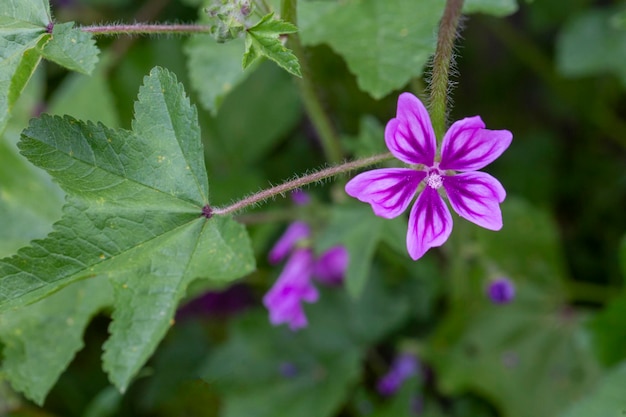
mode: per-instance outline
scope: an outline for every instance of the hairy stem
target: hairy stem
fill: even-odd
[[[463,0],[447,0],[443,16],[440,23],[437,44],[432,66],[432,74],[430,82],[430,95],[429,100],[430,114],[434,130],[437,138],[441,139],[445,133],[446,125],[448,90],[448,86],[450,67],[453,57],[453,50],[463,5]]]
[[[327,168],[284,183],[256,193],[242,199],[229,206],[221,208],[213,208],[210,215],[224,215],[234,213],[279,195],[283,195],[288,192],[302,187],[312,183],[318,182],[353,170],[377,164],[394,157],[389,153],[385,153],[354,161],[345,163]]]
[[[293,51],[297,58],[301,66],[302,78],[296,81],[302,97],[306,111],[318,134],[327,160],[335,164],[341,162],[343,158],[341,149],[338,137],[332,126],[331,120],[325,111],[320,98],[313,83],[310,70],[303,46],[297,33],[288,35],[288,45]],[[297,26],[297,0],[281,0],[281,18]]]
[[[138,23],[134,24],[119,24],[96,26],[84,26],[80,27],[80,31],[91,33],[95,35],[111,36],[124,35],[141,35],[164,34],[182,34],[209,33],[211,28],[209,25],[187,24],[153,24]]]

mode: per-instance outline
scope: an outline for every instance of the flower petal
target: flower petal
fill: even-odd
[[[313,273],[317,280],[327,285],[339,285],[343,283],[344,278],[349,262],[349,253],[343,245],[338,245],[330,248],[323,253],[321,255],[314,264]]]
[[[310,236],[310,227],[305,223],[300,221],[292,222],[287,229],[275,244],[268,254],[268,260],[271,264],[275,264],[287,257],[298,241],[306,239]]]
[[[408,206],[415,194],[419,184],[426,176],[426,172],[405,168],[388,168],[368,171],[357,175],[346,184],[345,189],[347,194],[371,205],[374,212],[377,216],[388,218],[394,218],[401,214]]]
[[[409,222],[407,234],[407,248],[410,256],[415,260],[421,258],[429,248],[440,246],[448,239],[452,229],[452,219],[449,211],[443,200],[439,195],[436,190],[427,186],[419,196],[409,215]]]
[[[385,130],[385,139],[387,147],[395,157],[408,164],[422,164],[432,167],[436,152],[436,139],[429,115],[426,109],[419,99],[410,93],[404,93],[399,96],[398,102],[396,118],[391,119],[387,124]]]
[[[296,330],[307,325],[307,320],[301,304],[304,301],[311,303],[317,301],[319,295],[317,289],[311,284],[311,277],[313,265],[313,255],[311,249],[304,249],[300,248],[295,250],[287,262],[283,270],[274,285],[267,294],[263,297],[263,303],[269,311],[270,315],[270,322],[274,325],[278,325],[287,322],[292,330]]]
[[[502,217],[499,205],[506,197],[506,193],[499,181],[490,175],[482,172],[469,172],[451,176],[444,177],[443,184],[452,208],[462,217],[480,226],[490,230],[500,230],[502,227]]]
[[[467,171],[472,171],[480,169],[497,159],[509,146],[512,140],[512,133],[507,130],[491,130],[485,129],[485,125],[479,116],[475,116],[457,121],[447,131],[442,141],[441,160],[439,167],[444,170]]]

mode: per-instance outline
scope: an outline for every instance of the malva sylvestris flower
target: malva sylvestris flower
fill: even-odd
[[[452,216],[442,196],[446,196],[454,211],[460,216],[486,229],[499,230],[502,226],[502,217],[499,204],[505,199],[506,193],[500,182],[489,174],[477,171],[497,159],[508,147],[512,140],[512,133],[506,130],[488,130],[479,116],[465,118],[452,124],[443,138],[440,151],[438,155],[436,139],[427,110],[419,99],[410,93],[404,93],[399,96],[396,117],[389,121],[385,129],[386,146],[396,158],[411,166],[407,168],[387,168],[371,170],[358,175],[348,182],[345,188],[347,194],[371,205],[375,214],[384,218],[395,218],[405,211],[417,193],[421,190],[410,212],[406,242],[409,255],[415,260],[421,258],[429,248],[441,246],[448,238],[452,229]]]
[[[288,324],[293,331],[307,326],[308,322],[302,306],[302,302],[315,303],[319,297],[318,289],[312,283],[313,277],[323,284],[332,285],[341,284],[348,265],[348,251],[340,245],[329,248],[316,259],[311,248],[303,244],[310,238],[310,227],[304,222],[296,221],[290,225],[268,254],[269,263],[275,264],[288,257],[285,267],[272,287],[264,297],[263,302],[270,314],[270,321],[273,325]]]

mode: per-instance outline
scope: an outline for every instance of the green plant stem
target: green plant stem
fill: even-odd
[[[302,97],[306,111],[314,127],[318,134],[326,157],[328,161],[335,164],[340,163],[343,159],[342,151],[337,134],[333,128],[331,121],[323,106],[312,80],[311,73],[303,46],[297,33],[288,35],[288,45],[293,51],[301,66],[302,78],[296,81]],[[281,18],[297,26],[297,0],[281,0]]]
[[[370,157],[349,162],[327,168],[295,179],[248,196],[236,202],[229,206],[221,208],[212,208],[211,215],[223,215],[232,214],[270,199],[296,189],[301,188],[309,184],[321,181],[357,169],[377,164],[386,160],[394,158],[390,153],[385,153]]]
[[[207,25],[189,24],[150,24],[138,23],[136,24],[119,24],[95,26],[81,26],[80,31],[91,33],[97,36],[140,35],[167,34],[183,34],[210,33],[211,26]]]
[[[436,51],[433,59],[431,80],[430,81],[430,90],[429,105],[430,115],[436,137],[441,141],[446,129],[446,125],[448,93],[449,90],[448,85],[450,68],[453,57],[453,52],[454,44],[457,34],[463,4],[463,0],[447,0],[443,16],[440,22]]]

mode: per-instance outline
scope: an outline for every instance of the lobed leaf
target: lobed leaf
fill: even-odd
[[[102,277],[77,283],[37,303],[22,309],[0,315],[0,339],[4,342],[2,370],[15,389],[20,391],[41,406],[46,395],[73,358],[75,353],[83,347],[82,335],[92,316],[104,307],[110,305],[112,296],[110,285]]]
[[[264,56],[275,62],[281,67],[290,73],[299,77],[302,77],[299,63],[295,55],[288,49],[284,46],[279,38],[281,34],[293,33],[297,31],[297,27],[287,22],[273,18],[273,12],[262,18],[258,23],[247,29],[245,40],[245,52],[243,58],[243,68],[245,69],[260,58]]]
[[[359,87],[377,100],[408,83],[412,78],[420,76],[430,56],[435,50],[437,27],[443,11],[445,2],[438,0],[391,0],[382,2],[378,0],[352,0],[340,2],[331,2],[323,0],[303,1],[299,8],[300,35],[304,45],[328,44],[333,50],[344,58],[350,71],[356,76]]]
[[[72,23],[58,24],[53,27],[52,34],[47,31],[52,22],[48,0],[4,0],[0,5],[0,133],[5,129],[11,109],[38,65],[42,55],[71,70],[87,73],[92,71],[97,60],[98,51],[91,35],[74,28]]]
[[[47,170],[68,194],[62,217],[47,238],[36,241],[13,257],[0,260],[0,311],[35,301],[79,280],[106,276],[113,288],[114,308],[111,336],[105,347],[104,365],[112,381],[123,390],[154,349],[170,325],[177,304],[191,281],[198,278],[207,278],[218,284],[237,278],[254,269],[254,260],[245,228],[228,218],[206,218],[201,215],[203,207],[208,205],[208,185],[196,111],[190,104],[175,76],[164,69],[156,68],[144,79],[136,104],[132,131],[110,129],[101,124],[86,123],[67,117],[44,116],[34,119],[22,135],[20,150],[34,164]]]
[[[95,45],[95,41],[91,34],[84,32],[74,27],[73,23],[54,24],[50,41],[46,44],[41,53],[46,58],[70,70],[86,74],[91,74],[98,60],[99,49]]]

